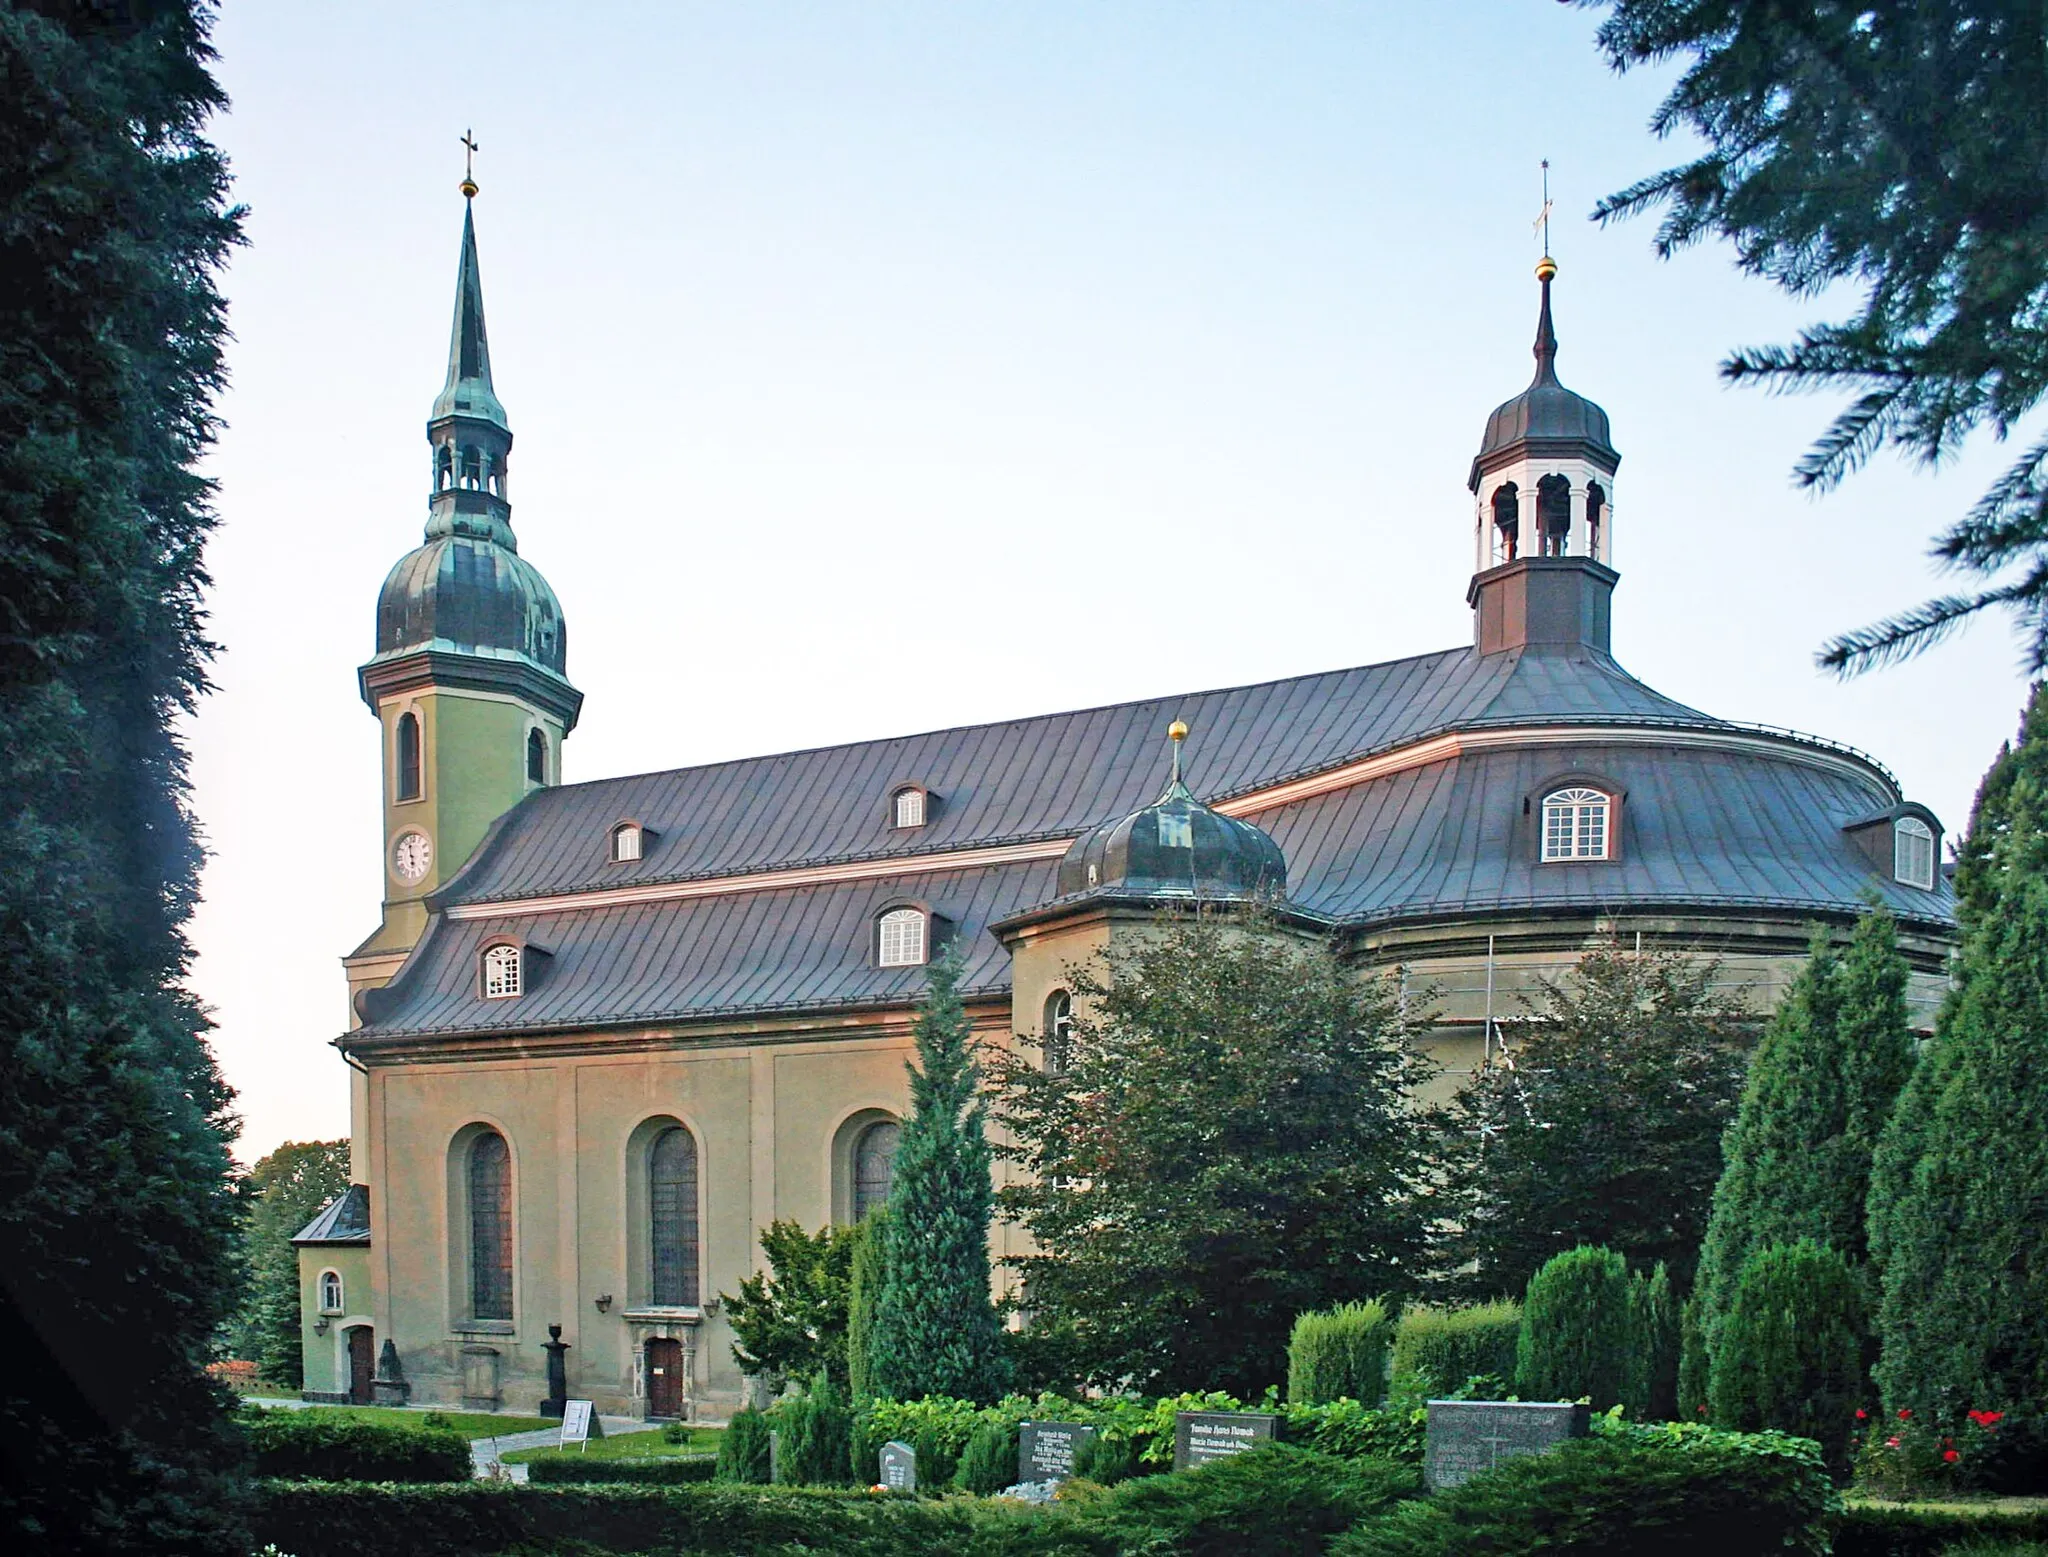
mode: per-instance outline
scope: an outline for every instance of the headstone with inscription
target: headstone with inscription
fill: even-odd
[[[1279,1419],[1276,1413],[1180,1412],[1176,1418],[1175,1469],[1179,1470],[1244,1453],[1276,1438]]]
[[[880,1450],[879,1471],[879,1485],[888,1490],[916,1491],[917,1487],[916,1456],[913,1446],[900,1441],[890,1441]]]
[[[1057,1482],[1073,1476],[1076,1453],[1084,1443],[1092,1442],[1098,1434],[1094,1427],[1074,1423],[1024,1421],[1019,1427],[1019,1483]]]
[[[1424,1468],[1426,1485],[1433,1490],[1452,1487],[1511,1458],[1541,1453],[1587,1433],[1590,1421],[1589,1406],[1555,1403],[1428,1400]]]

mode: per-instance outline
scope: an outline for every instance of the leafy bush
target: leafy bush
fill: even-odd
[[[1833,1557],[1942,1557],[1947,1554],[2003,1552],[2018,1557],[2037,1548],[2026,1543],[2048,1543],[2048,1510],[2009,1512],[1989,1509],[1968,1511],[1852,1505],[1843,1512],[1834,1540]]]
[[[1651,1273],[1634,1273],[1629,1284],[1631,1339],[1625,1401],[1631,1418],[1643,1421],[1671,1420],[1678,1415],[1678,1402],[1681,1341],[1678,1306],[1665,1265],[1660,1261]]]
[[[617,1459],[562,1456],[535,1460],[529,1463],[529,1481],[536,1484],[606,1484],[679,1485],[714,1481],[721,1456],[710,1454],[651,1456]]]
[[[1127,1438],[1103,1433],[1078,1445],[1075,1452],[1074,1479],[1090,1481],[1106,1487],[1117,1485],[1140,1473],[1142,1468],[1135,1445]]]
[[[1839,1480],[1848,1475],[1855,1410],[1865,1391],[1862,1351],[1864,1326],[1857,1284],[1844,1259],[1833,1250],[1803,1238],[1794,1244],[1761,1246],[1744,1260],[1736,1281],[1733,1300],[1712,1353],[1709,1401],[1712,1419],[1717,1426],[1739,1430],[1773,1428],[1817,1440],[1832,1474]]]
[[[1530,1280],[1524,1304],[1518,1350],[1517,1385],[1522,1398],[1534,1400],[1590,1398],[1595,1409],[1604,1409],[1622,1401],[1627,1386],[1632,1342],[1628,1274],[1624,1257],[1608,1249],[1581,1246],[1551,1258]]]
[[[1881,1496],[1896,1498],[1942,1496],[1965,1490],[2035,1493],[2048,1483],[2048,1471],[2044,1471],[2044,1424],[2038,1419],[2013,1418],[2009,1413],[1973,1409],[1951,1427],[1930,1413],[1904,1408],[1869,1419],[1855,1465],[1858,1485]],[[1859,1424],[1866,1422],[1865,1412],[1857,1412]]]
[[[1577,1557],[1634,1557],[1652,1549],[1661,1557],[1728,1557],[1732,1554],[1783,1552],[1819,1557],[1828,1552],[1832,1491],[1817,1449],[1811,1442],[1776,1433],[1732,1434],[1692,1425],[1637,1427],[1605,1422],[1596,1435],[1543,1454],[1514,1459],[1465,1483],[1359,1524],[1330,1548],[1333,1557],[1460,1557],[1479,1552],[1501,1557],[1569,1551]]]
[[[317,1411],[267,1410],[242,1416],[260,1476],[338,1481],[423,1482],[467,1481],[473,1470],[469,1441],[448,1428],[409,1426],[337,1416]]]
[[[781,1434],[776,1458],[776,1480],[783,1485],[804,1486],[846,1485],[853,1473],[851,1446],[852,1414],[844,1394],[828,1373],[820,1372],[806,1393],[777,1405],[769,1414],[771,1426]]]
[[[1456,1309],[1411,1306],[1404,1310],[1395,1331],[1392,1355],[1392,1399],[1406,1402],[1451,1393],[1479,1374],[1511,1379],[1515,1377],[1522,1312],[1518,1303],[1505,1300]]]
[[[1019,1462],[1019,1438],[1017,1430],[995,1421],[988,1421],[977,1427],[960,1460],[957,1473],[957,1483],[964,1490],[983,1495],[999,1492],[1017,1482]]]
[[[1286,1441],[1339,1457],[1380,1459],[1419,1466],[1423,1459],[1427,1411],[1421,1407],[1374,1409],[1346,1399],[1318,1407],[1284,1406]]]
[[[1344,1303],[1328,1310],[1300,1314],[1294,1321],[1288,1345],[1287,1399],[1298,1404],[1321,1404],[1345,1398],[1375,1406],[1385,1398],[1387,1365],[1393,1319],[1380,1301]]]
[[[764,1413],[746,1407],[732,1417],[720,1443],[713,1479],[724,1483],[765,1485],[771,1480],[771,1459],[770,1426]]]
[[[1108,1538],[1116,1551],[1168,1551],[1188,1557],[1243,1557],[1321,1552],[1336,1534],[1420,1491],[1419,1476],[1413,1468],[1380,1461],[1343,1459],[1285,1445],[1274,1445],[1191,1469],[1129,1481],[1078,1510],[1085,1528]]]

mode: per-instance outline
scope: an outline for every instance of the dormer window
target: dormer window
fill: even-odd
[[[615,863],[638,861],[643,857],[643,829],[635,822],[625,821],[617,824],[610,832],[610,860]]]
[[[927,792],[918,786],[907,786],[896,791],[892,798],[892,825],[900,830],[924,826],[927,818]]]
[[[1542,807],[1541,857],[1545,861],[1604,860],[1610,857],[1610,828],[1612,797],[1598,789],[1577,786],[1556,790],[1544,797]]]
[[[928,919],[924,910],[912,907],[890,909],[879,918],[877,929],[877,962],[883,968],[923,965],[927,961]]]
[[[1923,820],[1905,815],[1894,822],[1894,877],[1900,883],[1923,890],[1933,890],[1935,883],[1935,840],[1933,831]]]
[[[488,948],[482,953],[481,966],[482,991],[485,999],[506,999],[518,997],[523,991],[522,953],[519,947],[509,944],[498,944]]]

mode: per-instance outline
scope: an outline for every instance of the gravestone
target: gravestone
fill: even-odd
[[[1512,1458],[1541,1453],[1588,1432],[1591,1408],[1581,1404],[1432,1400],[1427,1403],[1424,1474],[1426,1483],[1432,1490],[1456,1486],[1472,1476]]]
[[[916,1456],[913,1446],[900,1441],[889,1441],[880,1451],[880,1472],[879,1485],[888,1490],[915,1491],[917,1487]]]
[[[1176,1415],[1175,1469],[1179,1470],[1244,1453],[1276,1438],[1279,1416],[1272,1413],[1181,1412]]]
[[[1094,1427],[1072,1423],[1024,1421],[1019,1427],[1019,1483],[1057,1482],[1073,1476],[1076,1453],[1082,1445],[1093,1441],[1098,1433]]]

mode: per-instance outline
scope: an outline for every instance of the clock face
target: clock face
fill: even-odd
[[[393,850],[393,864],[396,875],[408,882],[417,882],[427,874],[432,862],[432,846],[427,836],[419,832],[407,832],[398,839]]]

